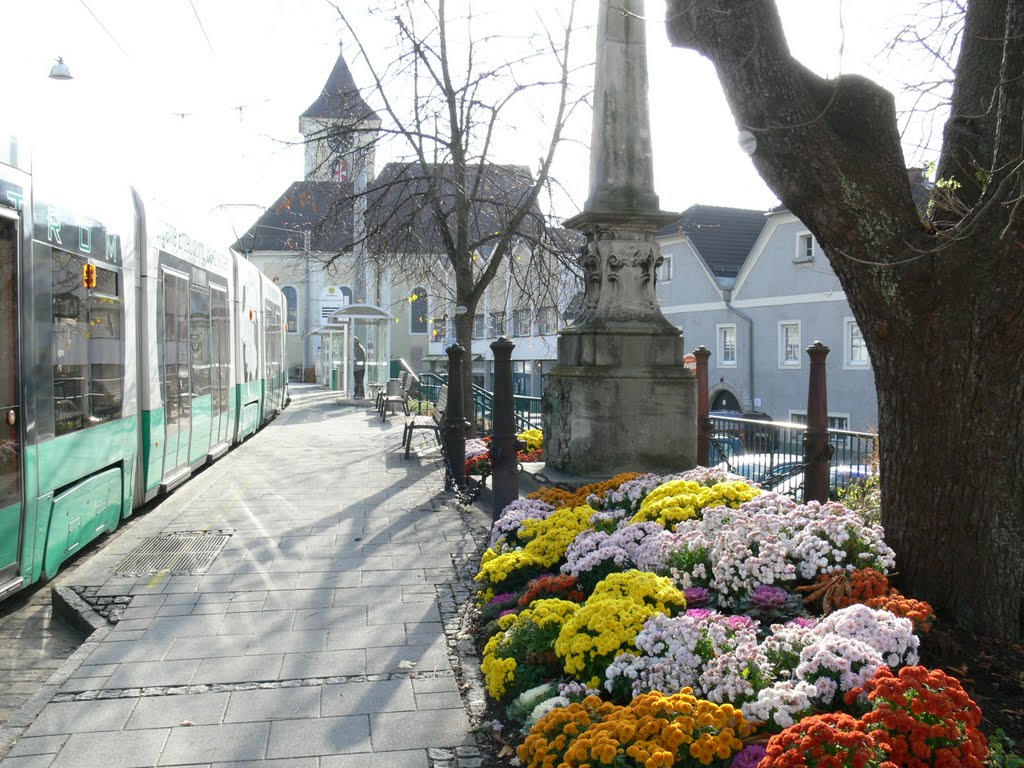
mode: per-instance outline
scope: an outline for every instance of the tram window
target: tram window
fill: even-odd
[[[193,396],[201,396],[209,394],[211,390],[211,336],[210,313],[210,296],[208,287],[197,288],[194,285],[190,291],[190,313],[189,317],[192,372]]]
[[[20,229],[16,221],[5,217],[0,219],[0,326],[4,331],[0,343],[0,396],[5,406],[15,406],[19,402],[18,391],[19,374],[17,364],[17,335],[13,332],[17,325],[18,316],[17,293],[17,260]],[[0,431],[0,508],[8,507],[21,499],[20,448],[17,425],[9,425]]]
[[[117,272],[97,266],[95,274],[95,287],[92,292],[98,294],[115,297],[118,295],[117,284]]]
[[[120,416],[123,399],[123,367],[121,334],[121,304],[117,294],[117,273],[97,266],[96,271],[96,288],[89,291],[89,322],[88,357],[90,366],[89,389],[89,423],[100,423]]]
[[[54,417],[55,434],[60,435],[119,417],[122,411],[124,366],[122,336],[122,308],[116,272],[96,266],[96,288],[86,289],[82,281],[84,258],[59,250],[52,250]]]

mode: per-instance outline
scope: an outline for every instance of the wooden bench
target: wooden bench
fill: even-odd
[[[407,401],[412,382],[412,375],[402,370],[398,379],[389,380],[387,384],[378,397],[377,408],[382,421],[386,420],[388,412],[395,414],[400,406],[404,414],[408,410]]]
[[[447,406],[447,384],[441,386],[437,399],[430,414],[426,415],[407,413],[403,437],[405,452],[405,458],[409,458],[413,432],[418,429],[428,429],[433,430],[439,443],[441,439],[441,430],[444,423]]]

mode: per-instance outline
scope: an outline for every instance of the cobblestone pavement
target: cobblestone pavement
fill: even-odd
[[[54,619],[49,588],[44,585],[16,595],[0,605],[0,727],[10,718],[66,660],[85,639],[85,635],[59,618]]]
[[[55,578],[46,583],[33,585],[0,603],[0,729],[64,663],[83,642],[91,630],[87,625],[75,626],[76,622],[53,612],[52,590],[66,584],[74,584],[76,571],[99,551],[122,535],[130,536],[129,530],[141,521],[152,506],[152,503],[121,524],[115,532],[92,543],[63,565]],[[102,606],[93,606],[102,615],[117,607],[106,608]]]
[[[482,681],[468,631],[473,578],[489,520],[477,509],[456,505],[443,490],[443,473],[426,438],[417,457],[407,461],[401,457],[401,423],[383,422],[363,404],[342,404],[319,388],[295,387],[293,404],[273,423],[183,486],[63,577],[57,593],[60,601],[98,628],[0,729],[0,767],[19,768],[174,766],[312,768],[480,768],[485,760],[474,735],[485,705]],[[216,533],[218,548],[208,560],[190,570],[155,573],[123,565],[144,549],[179,539],[201,540]]]

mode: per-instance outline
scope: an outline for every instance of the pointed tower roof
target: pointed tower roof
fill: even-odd
[[[359,123],[365,121],[379,121],[379,117],[362,98],[341,49],[337,61],[319,96],[300,117],[324,120],[344,120]]]

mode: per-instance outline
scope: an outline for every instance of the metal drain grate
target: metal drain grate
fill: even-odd
[[[176,532],[148,538],[119,564],[115,572],[119,576],[138,576],[165,573],[181,575],[193,575],[205,573],[230,538],[230,533],[212,532]]]

